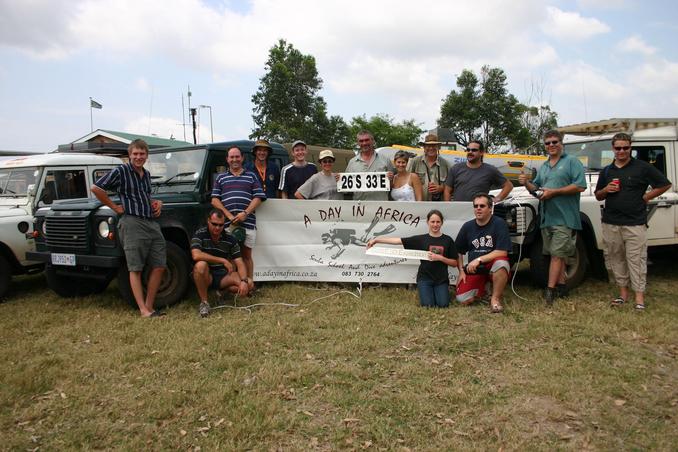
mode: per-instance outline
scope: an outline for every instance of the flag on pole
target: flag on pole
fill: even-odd
[[[98,102],[90,98],[90,104],[91,108],[100,109],[102,109],[102,104],[98,103]]]

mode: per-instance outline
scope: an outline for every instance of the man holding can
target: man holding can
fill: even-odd
[[[616,133],[611,141],[614,152],[614,162],[602,169],[599,175],[595,191],[596,199],[605,201],[602,217],[602,226],[604,250],[607,267],[611,269],[620,291],[620,295],[611,302],[611,306],[621,306],[629,299],[629,282],[635,294],[635,309],[645,310],[644,295],[646,284],[647,244],[647,204],[654,198],[661,195],[671,187],[671,183],[659,170],[649,163],[631,157],[631,136],[625,133]]]

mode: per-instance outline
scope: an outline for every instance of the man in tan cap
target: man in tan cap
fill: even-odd
[[[424,154],[420,156],[410,159],[407,170],[418,175],[422,183],[423,189],[423,201],[439,201],[443,200],[445,182],[449,169],[447,162],[439,156],[440,147],[442,143],[438,141],[437,135],[433,134],[428,134],[422,143],[424,148]]]
[[[244,167],[255,174],[261,185],[266,195],[266,199],[277,198],[280,179],[280,169],[275,163],[269,160],[269,158],[273,150],[268,141],[264,139],[258,139],[254,144],[252,149],[253,161],[245,163]]]

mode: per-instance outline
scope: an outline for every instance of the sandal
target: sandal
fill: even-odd
[[[640,311],[644,311],[645,309],[645,305],[643,304],[636,303],[634,307],[636,311],[637,310]]]
[[[615,307],[623,305],[625,302],[625,301],[622,297],[618,297],[614,299],[610,302],[611,307]]]
[[[503,311],[503,306],[501,305],[492,305],[491,308],[491,313],[502,313]]]

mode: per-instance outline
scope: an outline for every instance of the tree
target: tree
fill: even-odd
[[[520,113],[520,104],[516,97],[509,93],[506,87],[507,83],[505,73],[502,69],[483,66],[480,72],[480,80],[472,71],[464,69],[456,81],[459,92],[452,90],[441,106],[441,115],[438,121],[439,126],[451,128],[458,142],[465,146],[473,139],[481,139],[488,148],[502,146],[520,136],[522,131],[519,119]]]
[[[395,123],[393,118],[385,114],[377,114],[368,119],[365,115],[353,117],[350,126],[350,130],[352,145],[355,145],[356,136],[359,131],[364,130],[368,130],[373,134],[377,146],[389,146],[393,144],[409,145],[413,146],[417,144],[419,137],[424,130],[420,126],[414,119],[404,120],[399,123]]]
[[[264,137],[275,141],[288,142],[298,138],[310,142],[317,142],[324,132],[321,127],[328,123],[325,100],[318,94],[322,86],[322,80],[318,75],[314,56],[305,55],[282,39],[269,50],[269,57],[266,63],[266,74],[261,78],[258,91],[252,96],[254,128],[249,138]]]
[[[557,127],[558,114],[551,109],[544,100],[544,94],[543,83],[532,81],[530,88],[530,92],[525,103],[520,106],[521,135],[513,142],[515,146],[531,154],[540,154],[545,152],[542,143],[543,134],[548,130]]]

